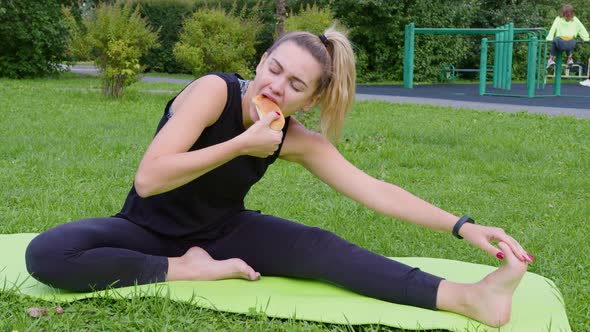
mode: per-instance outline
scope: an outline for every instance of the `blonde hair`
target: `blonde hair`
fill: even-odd
[[[319,104],[320,110],[320,131],[323,136],[335,142],[339,140],[346,115],[351,110],[354,100],[356,84],[356,74],[354,53],[350,42],[343,31],[338,31],[334,25],[325,30],[322,37],[306,32],[290,32],[285,34],[268,49],[268,54],[272,53],[278,46],[285,42],[292,42],[308,51],[323,66],[319,84],[313,96],[320,96]]]

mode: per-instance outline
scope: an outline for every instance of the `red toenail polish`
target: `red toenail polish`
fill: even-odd
[[[531,262],[534,262],[534,257],[529,253],[527,253],[528,258],[530,258]]]
[[[501,260],[504,258],[504,253],[502,252],[498,252],[496,255],[497,258]]]
[[[275,112],[279,117],[281,114],[282,113],[276,112]]]

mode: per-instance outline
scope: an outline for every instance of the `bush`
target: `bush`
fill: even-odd
[[[292,12],[285,20],[285,31],[307,31],[318,35],[324,31],[327,28],[332,25],[334,20],[329,7],[319,8],[316,4],[310,5],[308,4],[305,9],[301,9],[299,13],[294,16]]]
[[[69,55],[65,54],[67,30],[61,12],[60,1],[52,0],[45,1],[31,0],[15,0],[11,1],[0,1],[0,76],[13,78],[36,77],[45,76],[56,73],[62,70],[61,63],[67,60]]]
[[[221,9],[200,9],[183,23],[183,29],[180,35],[180,40],[174,48],[174,54],[178,62],[182,64],[186,69],[191,71],[196,76],[200,76],[208,72],[216,71],[229,72],[237,72],[245,76],[251,76],[251,71],[248,66],[256,52],[256,37],[261,25],[256,15],[250,15],[247,19],[244,14],[244,7],[240,15],[236,15],[234,9],[228,13]]]
[[[77,30],[70,24],[72,29],[70,45],[79,45],[74,50],[81,56],[88,56],[93,59],[99,69],[103,85],[103,92],[108,96],[119,97],[123,95],[125,87],[137,81],[137,76],[142,70],[139,59],[151,48],[157,45],[157,33],[152,32],[145,19],[141,18],[138,7],[134,11],[131,2],[122,6],[118,4],[113,5],[99,4],[95,10],[93,16],[85,17],[84,22],[85,32]]]

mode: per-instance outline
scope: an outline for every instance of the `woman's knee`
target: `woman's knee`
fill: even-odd
[[[66,261],[65,256],[64,244],[51,229],[36,236],[29,244],[25,252],[25,262],[28,273],[36,279],[44,283],[54,286],[60,275],[68,272],[64,270],[63,263]]]

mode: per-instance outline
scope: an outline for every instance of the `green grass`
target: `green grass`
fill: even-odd
[[[590,331],[590,282],[588,278],[590,271],[590,121],[564,117],[466,110],[429,106],[403,105],[372,101],[357,103],[347,122],[339,148],[348,159],[376,178],[395,183],[453,213],[472,215],[479,223],[503,227],[537,258],[529,270],[554,280],[564,296],[569,319],[574,331]],[[65,75],[57,79],[21,80],[0,80],[0,98],[2,105],[0,159],[0,233],[40,232],[56,225],[81,218],[111,215],[120,209],[131,184],[136,167],[152,136],[165,104],[173,94],[143,92],[150,89],[179,90],[184,85],[142,82],[131,86],[123,99],[115,100],[101,96],[97,79],[87,76]],[[497,264],[495,259],[461,241],[454,240],[451,235],[431,231],[380,216],[334,192],[298,166],[278,161],[247,197],[248,207],[331,230],[353,242],[387,256],[424,256],[446,258],[491,265]],[[157,330],[348,331],[352,327],[267,318],[262,314],[241,315],[215,312],[163,298],[148,298],[128,300],[96,299],[80,301],[65,305],[66,314],[35,319],[27,316],[26,309],[33,306],[51,307],[56,304],[17,295],[11,290],[0,291],[0,330]],[[364,326],[365,331],[392,330],[376,326]],[[315,117],[303,119],[311,124]]]

